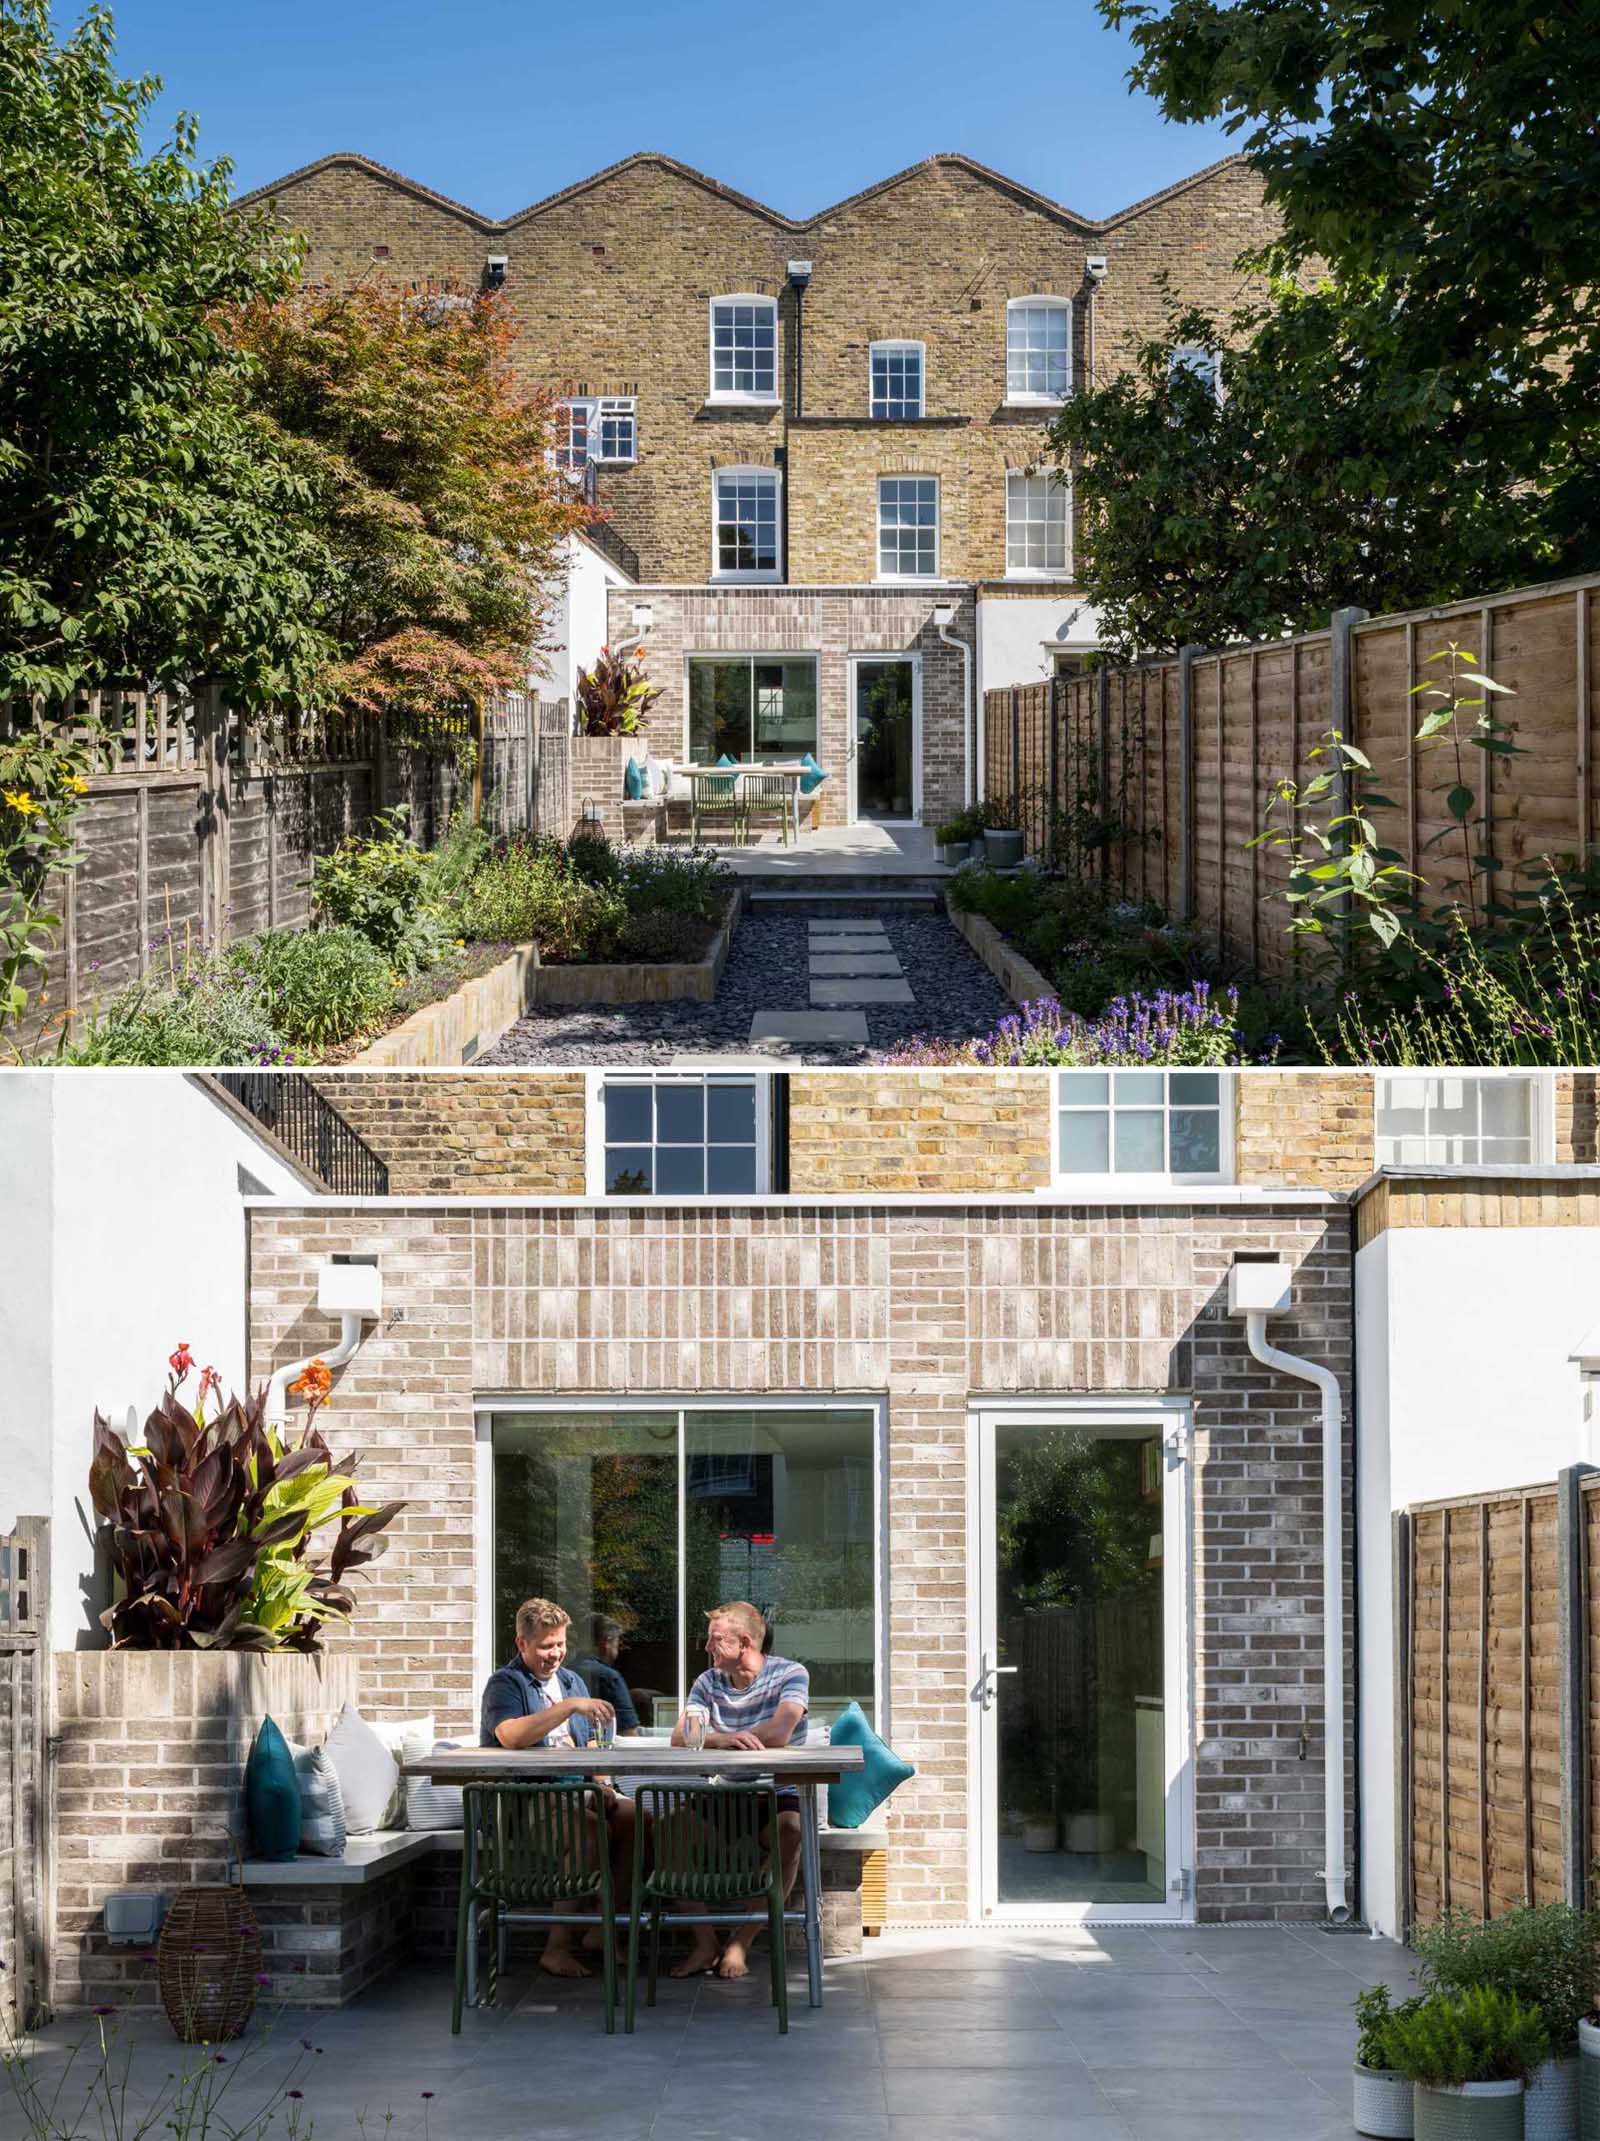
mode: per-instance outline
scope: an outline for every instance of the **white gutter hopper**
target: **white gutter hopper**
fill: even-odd
[[[375,1260],[363,1262],[329,1262],[318,1267],[318,1309],[323,1314],[340,1316],[340,1339],[334,1350],[278,1368],[269,1379],[265,1403],[265,1425],[282,1430],[288,1419],[288,1387],[319,1357],[331,1371],[345,1365],[354,1355],[364,1338],[363,1323],[376,1321],[382,1313],[382,1280]]]
[[[1325,1892],[1329,1919],[1337,1925],[1350,1922],[1345,1844],[1345,1796],[1342,1407],[1339,1381],[1330,1369],[1272,1346],[1266,1339],[1266,1319],[1289,1309],[1289,1266],[1276,1259],[1269,1261],[1235,1261],[1228,1275],[1228,1313],[1244,1319],[1249,1352],[1260,1364],[1316,1386],[1321,1396],[1323,1467],[1323,1683],[1325,1795]]]

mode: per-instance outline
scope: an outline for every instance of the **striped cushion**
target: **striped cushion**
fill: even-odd
[[[423,1776],[409,1776],[405,1779],[408,1827],[418,1830],[439,1830],[460,1829],[463,1825],[462,1787],[435,1784]],[[450,1750],[460,1743],[439,1740],[430,1751],[436,1753]]]
[[[342,1858],[347,1838],[344,1803],[337,1770],[324,1745],[308,1747],[293,1746],[295,1770],[301,1798],[301,1852]]]

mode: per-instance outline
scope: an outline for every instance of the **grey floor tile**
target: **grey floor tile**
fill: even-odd
[[[1007,2111],[953,2117],[917,2115],[890,2115],[890,2141],[1020,2141],[1018,2120]],[[1070,2141],[1080,2135],[1084,2141],[1126,2141],[1132,2131],[1120,2114],[1101,2099],[1072,2097],[1063,2100],[1048,2116],[1048,2135]]]
[[[1050,2132],[1058,2131],[1056,2120],[1070,2109],[1117,2110],[1117,2105],[1104,2105],[1083,2067],[1052,2067],[970,2070],[948,2068],[919,2072],[908,2069],[884,2068],[883,2082],[890,2114],[956,2117],[1008,2115],[1015,2122],[1047,2122]]]
[[[963,2027],[976,2031],[1024,2034],[1041,2031],[1059,2031],[1061,2010],[1033,1997],[1004,1995],[999,1997],[977,1995],[958,2004]],[[873,2024],[881,2034],[920,2033],[951,2028],[953,2007],[949,2000],[923,2000],[910,1997],[886,1999],[872,2005]]]
[[[1024,2032],[992,2031],[977,2027],[959,2026],[944,2031],[883,2033],[881,2040],[884,2067],[953,2068],[963,2070],[1002,2068],[1012,2072],[1044,2066],[1083,2067],[1083,2059],[1063,2030],[1036,2030]]]

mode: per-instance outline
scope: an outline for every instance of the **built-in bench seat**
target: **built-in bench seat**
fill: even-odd
[[[449,1956],[453,1951],[460,1877],[462,1830],[405,1830],[378,1832],[349,1839],[342,1858],[304,1853],[289,1861],[246,1860],[239,1876],[252,1899],[262,1931],[264,1970],[273,1978],[271,1997],[291,2005],[343,2006],[397,1963],[413,1955]],[[821,1833],[823,1942],[825,1956],[859,1952],[862,1940],[864,1871],[868,1857],[887,1848],[887,1830],[877,1827]],[[867,1923],[881,1923],[881,1905]]]

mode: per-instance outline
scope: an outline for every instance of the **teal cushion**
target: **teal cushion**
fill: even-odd
[[[799,782],[800,791],[804,795],[811,795],[828,777],[826,771],[822,769],[811,752],[807,752],[802,756],[801,764],[807,769],[801,776]]]
[[[827,1816],[830,1827],[847,1830],[860,1828],[891,1793],[916,1773],[914,1766],[900,1759],[873,1729],[859,1705],[852,1701],[830,1728],[830,1745],[860,1746],[864,1752],[864,1769],[829,1786]]]
[[[717,765],[725,767],[735,767],[739,762],[725,752],[718,757]]]
[[[635,759],[631,757],[627,761],[624,783],[625,800],[635,801],[644,800],[644,781],[643,770]]]
[[[245,1794],[253,1857],[264,1860],[291,1860],[298,1854],[301,1837],[301,1796],[292,1751],[273,1719],[267,1715],[258,1730],[246,1765]]]

